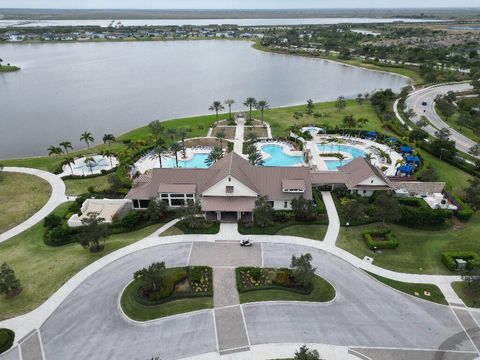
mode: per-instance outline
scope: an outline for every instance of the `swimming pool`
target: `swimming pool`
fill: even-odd
[[[261,146],[261,151],[262,151],[270,155],[267,159],[264,160],[264,166],[274,167],[276,166],[280,167],[281,166],[296,166],[304,164],[303,156],[292,156],[285,153],[282,146],[273,144],[269,144]]]
[[[75,160],[75,165],[73,167],[74,170],[86,172],[91,172],[100,171],[111,167],[110,160],[107,158],[100,155],[95,155],[97,156],[93,156],[94,162],[91,163],[91,167],[89,166],[90,164],[85,162],[85,158],[80,159],[76,161]]]
[[[188,160],[181,160],[180,155],[179,156],[178,167],[183,168],[209,168],[205,161],[208,157],[208,153],[194,153],[192,159]],[[161,165],[165,168],[175,168],[176,166],[175,158],[173,157],[162,158],[163,163]],[[157,166],[159,166],[158,161],[157,162]]]
[[[341,145],[334,144],[336,145],[322,144],[317,144],[317,147],[320,152],[330,153],[341,152],[348,153],[354,158],[360,157],[365,155],[365,152],[357,148],[345,145]]]
[[[322,153],[332,153],[341,152],[350,154],[351,158],[342,161],[338,160],[324,160],[328,170],[337,170],[337,168],[342,166],[346,164],[352,160],[359,157],[363,157],[365,154],[365,152],[359,149],[349,146],[345,145],[341,145],[317,144],[317,147],[320,152],[320,156],[322,156]]]

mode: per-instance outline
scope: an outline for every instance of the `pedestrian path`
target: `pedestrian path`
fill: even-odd
[[[244,133],[244,126],[245,124],[243,120],[237,119],[237,123],[235,135],[234,146],[234,152],[238,154],[238,155],[242,155],[243,151]]]
[[[0,234],[0,243],[5,241],[21,233],[41,221],[57,207],[61,204],[67,202],[68,198],[65,194],[66,187],[62,179],[58,176],[49,172],[43,171],[38,169],[17,167],[5,167],[2,171],[28,174],[40,177],[49,183],[52,188],[51,196],[45,205],[36,213],[22,223],[7,231]]]

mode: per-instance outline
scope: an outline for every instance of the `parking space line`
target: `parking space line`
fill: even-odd
[[[467,336],[471,342],[476,351],[476,353],[480,355],[480,352],[475,344],[473,340],[469,334],[461,321],[453,308],[449,307],[452,312],[460,325]],[[470,313],[469,315],[471,316]]]
[[[247,337],[248,345],[250,348],[251,344],[250,337],[249,335],[247,326],[243,309],[243,307],[244,306],[240,305],[240,309],[242,317],[245,330],[246,335]]]
[[[212,309],[213,321],[214,329],[215,333],[216,347],[217,353],[219,353],[219,342],[217,328],[216,324],[215,309]]]

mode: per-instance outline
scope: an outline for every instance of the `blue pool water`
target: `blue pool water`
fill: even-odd
[[[183,168],[208,168],[207,163],[206,165],[205,161],[208,157],[208,153],[198,153],[194,154],[191,160],[183,161],[179,158],[178,165],[178,167]],[[175,158],[169,158],[171,157],[167,158],[164,158],[163,161],[162,166],[165,168],[174,168],[176,165]]]
[[[324,153],[329,153],[342,152],[350,154],[353,157],[349,159],[341,161],[337,160],[324,160],[328,170],[337,170],[337,168],[346,164],[350,161],[358,157],[362,157],[366,154],[363,151],[353,147],[345,145],[341,145],[317,144],[317,147],[320,152],[320,156]]]
[[[84,159],[77,162],[75,166],[73,166],[74,169],[79,170],[86,172],[102,170],[110,167],[110,160],[107,158],[102,157],[104,156],[97,155],[92,158],[96,161],[91,164],[91,168],[90,168],[89,164],[85,163]]]
[[[277,145],[273,144],[269,144],[261,147],[262,151],[270,155],[270,157],[264,161],[264,166],[268,166],[272,167],[277,166],[295,166],[299,165],[304,164],[303,156],[291,156],[283,152],[282,146]]]

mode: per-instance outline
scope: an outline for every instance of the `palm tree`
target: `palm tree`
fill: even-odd
[[[105,144],[109,143],[107,144],[111,145],[111,143],[116,141],[116,139],[114,135],[112,134],[104,134],[103,139],[103,143]]]
[[[364,159],[370,162],[372,161],[373,157],[374,156],[370,153],[366,153],[363,157]]]
[[[248,159],[251,164],[253,165],[262,166],[264,165],[264,161],[262,156],[260,152],[255,145],[251,144],[248,149],[247,151],[248,155]]]
[[[167,136],[169,136],[171,141],[173,141],[174,138],[177,134],[177,130],[176,132],[175,128],[168,128],[166,132]]]
[[[228,106],[229,110],[229,121],[233,120],[232,119],[232,116],[231,111],[232,105],[236,102],[232,99],[227,99],[223,102]]]
[[[210,166],[214,163],[219,160],[223,157],[223,149],[218,146],[214,146],[210,153],[205,161],[205,163],[209,166]]]
[[[48,154],[48,156],[57,155],[61,155],[63,152],[61,148],[56,146],[51,146],[47,148]]]
[[[91,141],[93,143],[95,139],[94,138],[91,132],[88,132],[86,131],[81,135],[80,140],[80,141],[84,141],[87,145],[87,147],[88,149]]]
[[[162,159],[162,155],[168,150],[165,146],[161,145],[157,146],[152,150],[152,157],[154,158],[158,158],[159,162],[159,167],[162,168],[163,168]]]
[[[218,115],[219,111],[220,111],[224,110],[224,106],[222,105],[221,101],[214,101],[210,107],[209,108],[210,111],[215,111],[216,117],[216,125],[218,125]]]
[[[176,167],[178,167],[178,153],[182,148],[179,143],[175,142],[173,142],[170,146],[169,150],[174,154],[176,163]]]
[[[105,157],[109,158],[111,167],[113,168],[112,157],[114,156],[113,152],[109,149],[107,149],[105,150],[100,152],[101,155]]]
[[[365,118],[361,118],[357,120],[357,127],[360,129],[362,129],[369,121],[369,120]],[[359,137],[360,135],[360,131],[359,132]]]
[[[255,98],[251,97],[249,97],[244,101],[243,105],[248,108],[249,108],[249,120],[252,121],[252,108],[256,106],[257,102]]]
[[[182,144],[182,148],[183,158],[187,157],[186,156],[185,138],[186,137],[188,133],[187,129],[181,128],[180,128],[178,132],[178,134],[181,139]]]
[[[71,170],[71,174],[73,175],[73,171],[72,164],[74,165],[75,163],[75,159],[73,157],[69,156],[65,157],[61,164],[63,166],[69,166],[70,170]]]
[[[63,141],[65,142],[61,142],[59,145],[64,148],[66,154],[68,154],[68,149],[74,150],[73,149],[73,147],[71,142],[69,141]]]
[[[340,162],[340,166],[344,165],[343,164],[343,162],[346,158],[343,154],[339,153],[337,154],[335,154],[335,156]]]
[[[84,163],[90,168],[91,173],[93,173],[93,167],[96,163],[95,159],[93,157],[89,156],[84,159]]]
[[[261,111],[261,115],[262,125],[264,122],[264,110],[268,110],[270,107],[267,101],[263,100],[260,100],[256,105],[256,109]]]
[[[216,137],[220,142],[220,148],[223,149],[223,141],[226,137],[226,135],[224,131],[223,130],[219,131],[216,135]]]

